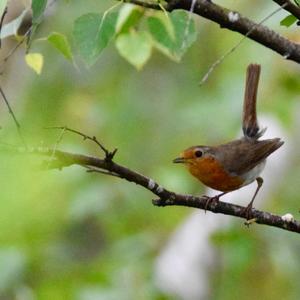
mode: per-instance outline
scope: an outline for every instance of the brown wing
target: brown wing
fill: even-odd
[[[216,157],[221,161],[225,168],[229,172],[237,175],[241,175],[255,167],[258,164],[264,160],[272,153],[280,147],[284,142],[277,138],[265,140],[257,141],[259,140],[251,140],[244,138],[220,146],[215,148],[214,149]]]

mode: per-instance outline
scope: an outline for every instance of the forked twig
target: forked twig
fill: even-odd
[[[115,155],[117,151],[117,148],[116,148],[112,151],[110,151],[103,146],[97,139],[95,136],[90,136],[85,134],[81,132],[70,128],[65,126],[55,126],[53,127],[47,127],[44,129],[59,129],[71,132],[80,136],[83,137],[84,140],[90,140],[97,144],[104,153],[105,154],[105,158],[107,161],[111,161]]]

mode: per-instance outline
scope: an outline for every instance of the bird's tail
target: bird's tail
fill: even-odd
[[[246,138],[257,139],[264,133],[265,129],[260,130],[257,119],[256,108],[256,103],[258,86],[261,68],[261,66],[257,64],[250,64],[247,69],[246,78],[245,92],[244,96],[243,117],[243,133]]]

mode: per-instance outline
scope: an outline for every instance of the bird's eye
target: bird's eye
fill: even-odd
[[[195,153],[194,153],[197,158],[198,158],[202,157],[203,153],[201,150],[196,150]]]

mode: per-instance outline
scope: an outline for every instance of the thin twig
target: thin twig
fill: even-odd
[[[48,163],[47,169],[50,168],[51,162],[55,157],[55,153],[57,149],[59,144],[62,140],[63,136],[66,131],[66,129],[64,128],[62,128],[61,132],[58,138],[55,143],[55,144],[53,148],[53,152]]]
[[[13,47],[12,48],[9,52],[4,58],[2,64],[1,63],[0,69],[1,75],[3,72],[4,66],[10,58],[15,52],[24,42],[26,39],[30,34],[32,27],[32,25],[25,33],[21,40]]]
[[[270,14],[263,19],[257,24],[253,25],[253,26],[243,37],[237,44],[230,49],[212,64],[208,70],[202,78],[199,84],[200,86],[204,84],[207,80],[212,72],[214,71],[217,66],[223,62],[225,58],[226,58],[238,48],[248,37],[257,27],[257,26],[261,25],[269,19],[274,15],[280,11],[286,6],[287,6],[287,2],[280,7],[275,10]]]
[[[189,12],[189,14],[187,22],[185,26],[185,28],[181,50],[185,48],[186,46],[186,40],[188,35],[189,29],[191,22],[192,18],[192,14],[194,11],[195,6],[197,2],[197,0],[192,0],[191,6]]]
[[[14,122],[16,126],[18,134],[24,146],[27,147],[27,144],[24,138],[21,130],[21,126],[15,115],[7,98],[1,86],[0,87],[0,92],[4,101],[5,105],[7,106],[8,110],[11,115]]]
[[[20,124],[17,119],[14,113],[6,96],[1,86],[0,88],[0,92],[5,103],[8,109],[10,114],[11,114],[17,128],[20,128],[21,127]]]
[[[7,6],[6,6],[2,14],[0,21],[0,36],[1,36],[2,27],[5,16],[7,14],[8,10]],[[0,47],[0,49],[2,45],[2,41],[0,37]]]
[[[120,175],[116,173],[108,171],[93,167],[89,166],[84,166],[87,170],[88,173],[100,173],[102,174],[120,178]]]

